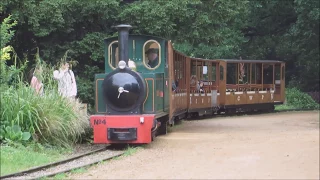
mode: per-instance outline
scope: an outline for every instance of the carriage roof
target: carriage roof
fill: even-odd
[[[216,59],[219,60],[224,61],[228,63],[240,63],[238,62],[245,63],[281,63],[284,61],[270,60],[248,60],[232,59]]]

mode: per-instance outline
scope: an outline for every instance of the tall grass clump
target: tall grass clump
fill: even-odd
[[[86,113],[80,111],[80,102],[76,100],[69,100],[63,97],[61,97],[57,91],[46,91],[43,96],[37,96],[32,88],[22,84],[16,89],[11,87],[5,91],[1,98],[1,121],[9,122],[8,126],[19,125],[24,130],[31,133],[33,136],[33,140],[43,142],[47,142],[51,144],[58,145],[67,146],[80,140],[82,135],[88,127],[88,118]]]
[[[301,92],[301,91],[296,88],[287,88],[286,91],[286,105],[287,105],[294,108],[307,109],[319,109],[319,104],[313,100],[311,96],[306,93]]]
[[[6,74],[2,74],[6,82],[9,78],[6,76],[12,75],[15,71],[14,82],[9,83],[5,82],[1,85],[0,110],[0,130],[1,134],[0,139],[3,142],[32,139],[31,140],[38,142],[51,144],[57,146],[68,147],[77,142],[81,141],[83,134],[90,130],[89,119],[87,112],[81,110],[81,102],[77,99],[71,99],[61,96],[58,91],[56,80],[53,79],[53,72],[55,67],[46,63],[41,61],[37,52],[35,69],[40,69],[37,77],[44,85],[44,94],[37,94],[35,89],[31,88],[28,81],[23,81],[25,80],[23,71],[25,66],[19,69],[16,65],[8,66],[4,63],[0,64],[6,66]],[[31,137],[23,136],[28,133],[32,134]]]

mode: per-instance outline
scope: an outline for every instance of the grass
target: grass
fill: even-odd
[[[44,148],[42,149],[35,146],[29,146],[25,147],[21,145],[22,146],[15,147],[4,145],[6,146],[0,146],[1,156],[1,173],[0,171],[1,176],[29,169],[34,167],[43,165],[57,161],[63,159],[67,153],[70,151],[66,149],[62,149]]]
[[[138,150],[144,148],[140,146],[134,147],[132,147],[128,146],[128,147],[124,153],[123,156],[129,156],[135,154]]]
[[[288,105],[284,104],[282,105],[277,105],[275,106],[275,110],[286,110],[295,109],[295,107],[293,106]]]
[[[75,169],[69,172],[63,173],[58,174],[52,177],[47,177],[41,178],[41,180],[50,179],[68,179],[68,176],[73,175],[71,174],[83,173],[87,172],[90,167],[93,167],[98,165],[103,164],[109,161],[114,160],[119,160],[125,157],[135,154],[138,150],[142,149],[146,146],[144,145],[140,146],[128,146],[123,155],[117,157],[104,161],[100,161],[99,163],[91,165],[88,166]]]
[[[123,155],[113,158],[115,160],[119,160],[123,158],[124,157],[125,157],[135,154],[138,150],[143,149],[144,145],[140,146],[128,146]]]

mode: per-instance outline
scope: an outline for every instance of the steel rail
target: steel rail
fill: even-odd
[[[27,170],[22,171],[15,173],[10,174],[2,176],[0,176],[0,179],[16,177],[17,176],[21,176],[25,174],[29,174],[32,173],[45,169],[62,164],[78,159],[82,157],[90,155],[107,149],[108,146],[102,148],[100,148],[96,150],[90,151],[70,158],[59,161],[44,165],[35,167]]]
[[[102,158],[98,160],[91,162],[81,165],[72,167],[56,172],[45,175],[39,176],[32,179],[39,179],[47,177],[51,177],[56,175],[59,174],[69,172],[75,169],[86,167],[91,165],[96,164],[100,162],[112,159],[120,156],[124,154],[124,152],[120,152],[122,153],[119,153],[115,155],[110,156],[106,158]]]

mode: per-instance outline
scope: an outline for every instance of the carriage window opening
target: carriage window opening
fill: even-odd
[[[159,66],[161,62],[161,49],[160,45],[157,41],[153,40],[146,41],[143,47],[143,62],[146,67],[150,69],[154,69],[158,67],[160,67]]]
[[[273,64],[264,64],[263,69],[263,84],[273,84]]]
[[[223,66],[220,65],[220,80],[223,80],[224,78],[224,70]]]
[[[275,73],[274,77],[275,75],[275,80],[280,80],[280,64],[276,64],[275,66],[275,70],[274,75]]]
[[[245,72],[244,83],[250,84],[250,65],[251,64],[247,63],[245,65]]]
[[[181,60],[180,58],[179,64],[179,68],[180,74],[179,75],[180,79],[184,79],[184,68],[185,70],[183,62],[185,61],[183,61],[184,57],[182,56],[180,56]]]
[[[177,64],[178,59],[177,61],[178,55],[179,54],[174,53],[173,66],[174,64],[174,79],[177,79],[179,67],[178,69]]]
[[[191,75],[196,75],[196,67],[197,66],[193,65],[191,67]]]
[[[252,68],[251,73],[251,84],[256,84],[256,65],[254,62],[251,67]]]
[[[211,77],[213,82],[217,81],[216,80],[216,65],[214,62],[211,67],[212,69],[212,70],[211,74],[212,72]]]
[[[248,83],[248,76],[249,72],[248,72],[250,64],[244,63],[239,63],[238,66],[239,67],[238,74],[238,83],[240,84],[244,84]]]
[[[256,84],[262,84],[262,63],[257,63],[256,66],[256,73],[255,71],[256,77]]]
[[[197,76],[200,81],[203,77],[203,70],[202,65],[198,65],[200,66],[197,66]]]
[[[236,84],[237,82],[237,63],[228,63],[227,66],[227,84]]]
[[[285,74],[285,67],[283,65],[282,70],[282,80],[284,80]]]
[[[191,66],[191,75],[190,86],[195,86],[197,82],[196,83],[197,79],[197,77],[196,74],[197,76],[196,70],[197,66],[193,63],[197,61],[192,62],[194,61],[192,61]]]
[[[108,50],[109,56],[109,64],[112,68],[116,68],[118,64],[119,60],[118,53],[118,41],[113,41],[115,42],[110,43]]]

